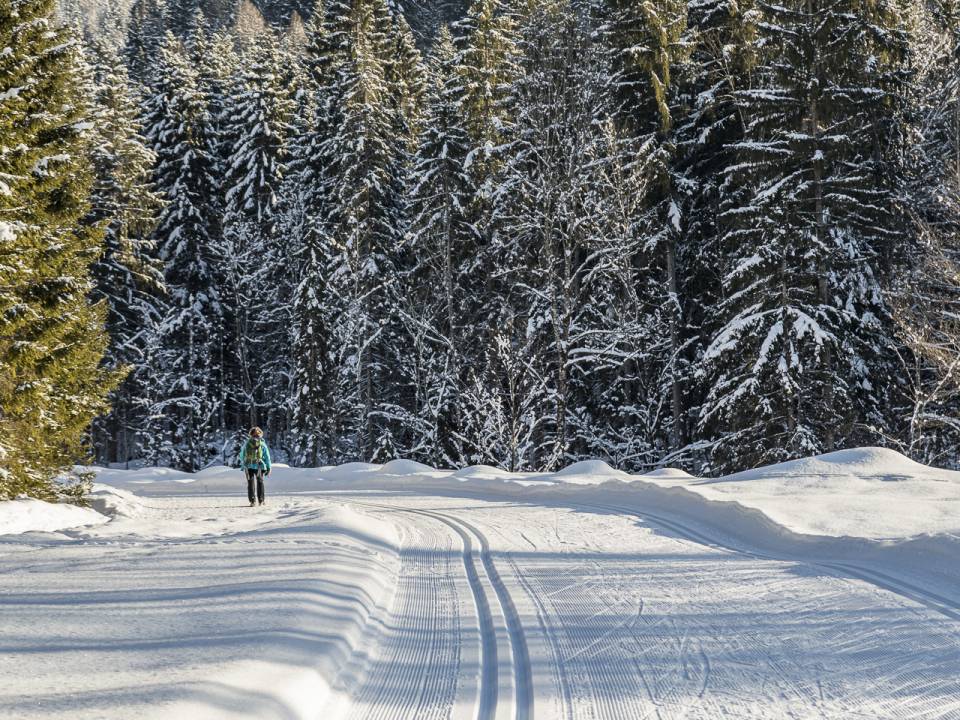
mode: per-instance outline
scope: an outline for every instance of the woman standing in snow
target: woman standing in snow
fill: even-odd
[[[269,449],[266,442],[263,438],[263,431],[258,427],[252,427],[239,452],[238,461],[239,465],[244,468],[247,480],[248,496],[250,507],[254,506],[257,500],[261,506],[265,501],[265,494],[264,477],[270,475],[271,469],[271,462]]]

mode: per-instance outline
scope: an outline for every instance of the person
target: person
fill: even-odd
[[[244,469],[246,475],[248,492],[248,500],[252,508],[257,500],[262,507],[265,501],[265,492],[264,477],[270,475],[271,469],[270,452],[266,442],[263,438],[263,431],[258,427],[253,427],[240,449],[238,460],[239,465]]]

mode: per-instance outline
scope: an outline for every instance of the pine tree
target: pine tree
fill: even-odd
[[[219,429],[218,416],[221,400],[215,392],[220,385],[217,357],[222,329],[222,308],[214,273],[219,254],[211,230],[209,199],[215,192],[205,99],[199,91],[196,70],[187,62],[181,41],[168,32],[160,53],[157,84],[149,101],[145,125],[149,139],[158,159],[154,179],[157,189],[164,194],[166,202],[155,236],[169,294],[168,311],[160,323],[158,344],[150,370],[157,379],[159,398],[152,411],[151,434],[159,443],[151,459],[189,470],[201,468],[212,455],[210,443]]]
[[[393,431],[400,398],[407,392],[395,373],[401,364],[397,306],[396,252],[403,234],[401,189],[404,139],[396,136],[397,121],[385,77],[382,49],[389,46],[389,38],[383,36],[377,19],[385,10],[382,0],[367,0],[355,4],[337,23],[352,29],[347,57],[338,74],[334,94],[339,112],[327,155],[332,160],[324,176],[330,184],[327,226],[334,248],[326,300],[334,311],[335,325],[331,330],[338,384],[334,392],[338,435],[345,440],[345,456],[372,458],[375,451]]]
[[[104,252],[93,268],[96,286],[93,296],[108,305],[107,328],[110,336],[109,367],[129,367],[130,373],[112,397],[112,413],[97,420],[94,426],[94,438],[101,460],[108,462],[125,461],[142,456],[141,443],[150,404],[150,381],[145,375],[145,361],[163,310],[162,291],[162,271],[155,258],[151,235],[161,202],[149,183],[155,156],[146,146],[140,131],[137,107],[119,56],[102,46],[94,46],[92,55],[96,108],[92,160],[96,175],[91,210],[86,220],[91,226],[104,228]]]
[[[260,45],[254,50],[227,106],[229,121],[227,132],[233,141],[225,179],[225,210],[223,228],[226,245],[226,275],[233,334],[229,345],[234,352],[239,375],[233,385],[241,394],[235,399],[250,426],[277,413],[276,400],[283,384],[270,376],[282,373],[284,344],[286,326],[278,315],[286,305],[289,297],[286,245],[278,234],[278,194],[283,176],[292,101],[282,85],[279,51],[271,31],[262,36]]]
[[[841,443],[867,441],[866,426],[887,424],[880,414],[890,385],[891,356],[880,284],[894,258],[901,227],[892,212],[894,194],[884,178],[900,153],[899,94],[905,60],[903,35],[895,8],[887,4],[802,0],[787,6],[764,6],[758,41],[763,51],[756,88],[737,91],[748,119],[743,141],[734,146],[738,160],[726,172],[725,185],[735,189],[724,212],[725,300],[717,310],[726,320],[705,353],[703,373],[710,389],[700,417],[701,430],[716,440],[712,461],[722,470],[831,450]]]
[[[457,54],[449,29],[442,27],[429,61],[429,91],[424,127],[408,181],[410,224],[405,245],[414,260],[405,282],[405,316],[414,351],[411,356],[418,366],[417,396],[414,403],[421,460],[439,466],[459,466],[468,462],[462,440],[460,392],[466,380],[464,346],[474,320],[463,312],[469,302],[463,294],[470,281],[462,273],[472,265],[480,237],[469,216],[473,193],[464,166],[471,143],[460,113],[461,87],[457,64]]]
[[[126,41],[123,54],[127,64],[127,71],[130,79],[145,86],[152,80],[165,30],[165,18],[159,0],[135,0],[130,8]]]
[[[105,307],[92,305],[88,298],[91,289],[90,266],[100,252],[99,232],[81,224],[88,210],[92,179],[87,159],[90,153],[90,110],[85,68],[76,42],[65,29],[55,26],[53,0],[1,0],[0,5],[0,45],[9,50],[0,54],[0,131],[4,140],[0,152],[0,236],[3,240],[0,265],[0,417],[0,499],[24,493],[49,499],[58,492],[52,477],[83,458],[82,438],[91,420],[105,408],[105,397],[120,378],[100,366],[107,341],[103,326]]]
[[[565,0],[538,3],[537,11],[528,15],[519,35],[524,68],[514,90],[516,108],[508,159],[494,207],[503,228],[493,244],[502,277],[503,299],[512,307],[524,335],[514,340],[514,346],[528,346],[532,356],[526,360],[541,380],[532,407],[536,437],[530,461],[534,467],[554,468],[573,455],[573,438],[578,435],[578,393],[569,371],[576,365],[570,351],[579,346],[578,333],[590,334],[578,321],[590,298],[581,294],[585,274],[589,272],[587,241],[591,230],[585,210],[590,190],[588,173],[584,169],[592,150],[594,113],[602,98],[596,85],[598,60],[589,40],[589,29]]]

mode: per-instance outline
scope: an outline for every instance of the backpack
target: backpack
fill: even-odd
[[[243,460],[245,465],[249,466],[262,464],[263,460],[263,441],[259,438],[250,438],[246,443]]]

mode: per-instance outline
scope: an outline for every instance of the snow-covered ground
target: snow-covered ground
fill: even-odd
[[[481,466],[450,473],[406,461],[305,470],[278,467],[268,482],[268,505],[249,508],[238,471],[217,467],[192,476],[164,469],[100,471],[91,511],[20,500],[0,506],[0,718],[661,718],[960,718],[960,475],[914,464],[890,451],[861,448],[710,481],[668,469],[637,478],[595,462],[581,463],[553,475],[513,475]]]
[[[648,479],[665,486],[683,486],[709,499],[733,500],[762,511],[775,521],[797,532],[818,535],[900,539],[917,535],[945,533],[960,535],[960,473],[921,465],[891,450],[879,448],[861,448],[841,451],[744,472],[716,479],[698,479],[682,473],[665,473]]]

